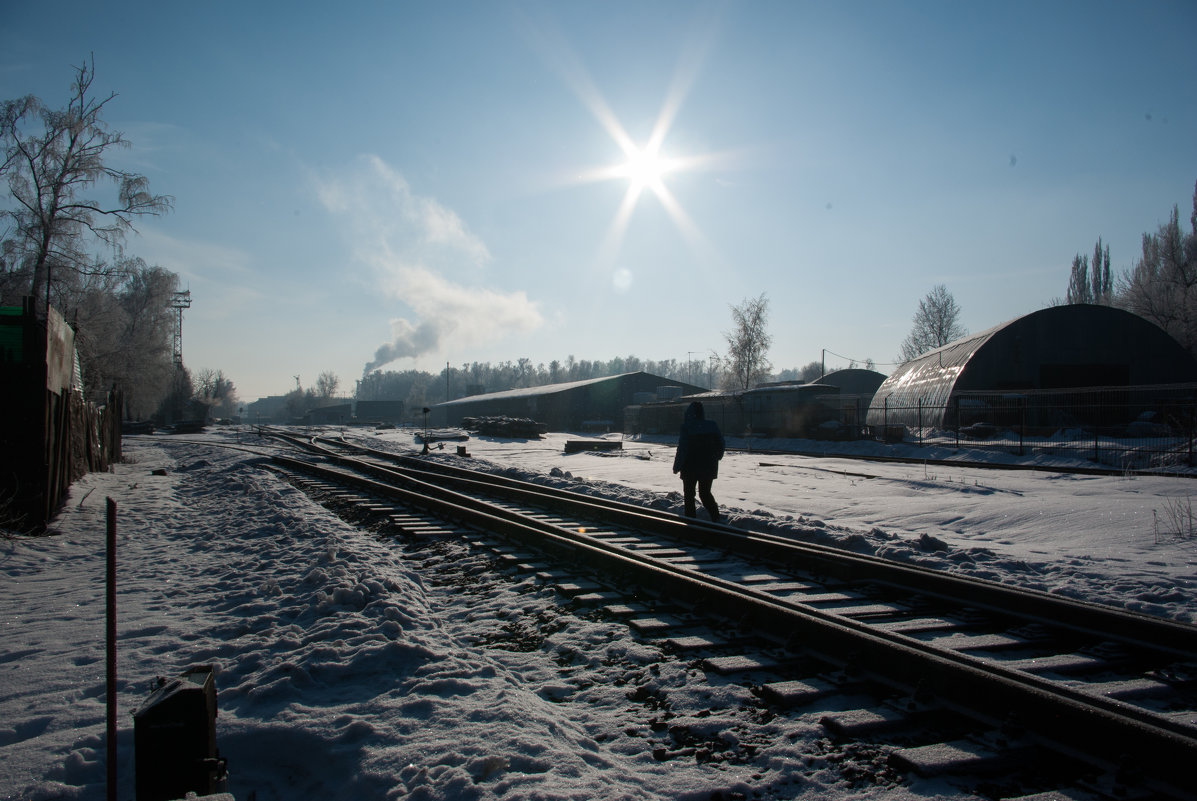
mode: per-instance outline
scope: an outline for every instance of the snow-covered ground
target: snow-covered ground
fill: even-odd
[[[133,710],[147,698],[155,676],[174,676],[192,664],[216,664],[219,699],[218,745],[231,764],[230,791],[239,799],[458,799],[957,798],[951,783],[846,772],[844,764],[867,765],[868,755],[839,753],[822,735],[817,716],[760,721],[745,717],[754,700],[736,683],[707,679],[695,667],[631,636],[622,624],[571,614],[531,578],[494,578],[477,556],[451,544],[428,560],[343,522],[261,468],[258,458],[159,436],[126,439],[126,462],[78,481],[48,537],[0,541],[0,637],[0,799],[104,798],[104,499],[117,502],[119,538],[120,799],[133,798]],[[1194,479],[1082,475],[856,461],[842,458],[731,452],[714,489],[731,522],[1187,621],[1197,621],[1197,541],[1173,536],[1172,523],[1197,493]],[[534,441],[469,440],[470,461],[596,493],[680,510],[680,483],[670,470],[673,448],[665,442],[628,441],[617,454],[563,453],[565,434]],[[666,710],[670,726],[720,745],[711,759],[656,759]],[[416,451],[410,432],[355,430],[349,433],[385,448]],[[205,434],[205,438],[254,440],[244,429]],[[432,457],[455,461],[456,442]],[[756,750],[745,755],[739,738],[751,738]]]

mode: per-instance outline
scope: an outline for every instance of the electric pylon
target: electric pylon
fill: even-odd
[[[182,350],[182,330],[183,310],[191,306],[190,290],[173,293],[168,307],[177,310],[177,318],[172,337],[172,353],[175,366],[180,369],[183,365]]]

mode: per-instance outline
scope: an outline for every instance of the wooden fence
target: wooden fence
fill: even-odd
[[[38,316],[28,301],[22,308],[0,308],[0,526],[9,530],[28,531],[42,530],[62,506],[71,483],[89,472],[106,470],[121,458],[120,413],[123,406],[118,392],[110,392],[104,404],[86,403],[75,381],[74,333],[59,313],[51,309],[48,316]]]

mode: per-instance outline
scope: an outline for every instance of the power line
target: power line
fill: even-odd
[[[828,349],[824,348],[823,351],[825,355],[829,354],[840,358],[849,360],[850,362],[865,363],[871,361],[874,365],[883,366],[894,366],[904,363],[902,362],[879,362],[869,359],[862,359],[851,357],[836,353]]]

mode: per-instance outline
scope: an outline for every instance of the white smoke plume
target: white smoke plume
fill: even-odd
[[[510,334],[528,332],[543,325],[543,316],[523,291],[504,292],[455,280],[453,276],[477,277],[491,257],[483,241],[474,236],[455,212],[435,200],[413,194],[406,180],[376,156],[362,158],[354,170],[317,180],[319,197],[326,208],[345,224],[356,261],[371,268],[379,290],[408,308],[412,315],[391,319],[392,341],[379,346],[365,368],[365,373],[401,358],[415,358],[449,348],[460,350],[479,343],[492,343]]]
[[[415,326],[403,319],[392,320],[393,340],[378,347],[372,360],[365,365],[364,373],[368,373],[386,364],[404,358],[413,358],[435,349],[440,339],[440,332],[434,323],[428,322]]]

